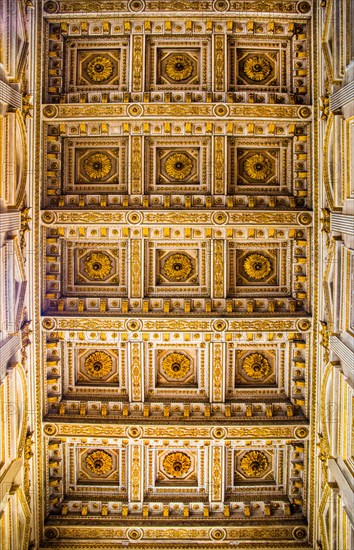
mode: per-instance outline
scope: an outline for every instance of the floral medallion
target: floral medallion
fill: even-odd
[[[255,154],[247,158],[244,165],[244,169],[246,173],[251,179],[258,180],[264,180],[268,178],[272,171],[272,167],[271,163],[268,158],[263,155],[259,154]]]
[[[267,469],[269,465],[268,459],[265,454],[259,451],[248,451],[242,458],[240,462],[240,467],[244,474],[248,477],[259,477],[263,475]]]
[[[271,63],[267,59],[266,57],[262,56],[254,55],[256,56],[249,57],[246,61],[243,69],[248,78],[253,81],[260,82],[266,79],[269,75],[272,69]]]
[[[262,378],[269,374],[270,370],[270,366],[268,361],[262,354],[254,353],[253,354],[247,355],[244,360],[242,366],[243,369],[249,377],[256,379]]]
[[[193,268],[191,259],[187,255],[178,253],[171,255],[164,264],[164,271],[166,275],[170,280],[177,281],[182,281],[186,279],[191,273]]]
[[[253,279],[258,280],[264,279],[270,273],[272,268],[271,263],[268,258],[260,254],[251,254],[244,260],[243,265],[245,272],[249,278]]]
[[[86,456],[85,461],[86,466],[90,471],[96,475],[104,475],[108,473],[112,469],[113,463],[113,459],[111,455],[106,452],[102,450],[96,450]]]
[[[95,180],[99,180],[108,175],[112,168],[112,163],[108,156],[102,153],[95,153],[86,158],[84,162],[84,171],[88,178]]]
[[[174,477],[181,477],[186,474],[189,470],[191,466],[191,460],[188,455],[182,452],[175,452],[167,455],[163,461],[163,467],[166,473]]]
[[[96,253],[92,253],[87,256],[84,263],[84,270],[89,278],[97,280],[106,278],[110,273],[112,269],[112,263],[109,257],[105,254],[98,252]]]
[[[165,169],[167,173],[170,177],[178,180],[182,180],[188,176],[189,176],[192,171],[193,166],[190,158],[186,155],[182,153],[175,153],[168,158],[165,163]]]
[[[87,74],[93,81],[98,82],[102,82],[110,78],[113,72],[113,65],[110,59],[102,56],[96,56],[88,63],[87,68]]]
[[[166,375],[172,378],[177,379],[184,377],[190,369],[191,363],[190,359],[186,355],[179,353],[171,353],[164,358],[162,362],[162,368]]]
[[[97,351],[90,354],[85,360],[84,366],[86,370],[91,377],[97,378],[101,378],[107,375],[112,369],[112,365],[113,365],[111,357],[106,353],[102,351]]]
[[[191,76],[193,70],[193,66],[188,56],[181,54],[176,54],[170,56],[167,62],[165,70],[167,74],[172,80],[179,81],[185,80]]]

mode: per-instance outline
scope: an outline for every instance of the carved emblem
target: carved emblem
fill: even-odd
[[[172,178],[179,180],[181,180],[189,176],[192,170],[193,166],[191,159],[186,155],[182,153],[175,153],[168,158],[165,163],[165,169],[168,175]]]
[[[112,369],[113,364],[110,356],[106,353],[102,351],[96,351],[88,356],[85,361],[84,365],[86,370],[92,377],[97,378],[101,378],[107,375]]]
[[[165,70],[167,74],[172,80],[179,81],[184,80],[190,77],[193,70],[193,66],[188,56],[183,54],[177,54],[169,57],[168,61],[166,64]]]
[[[108,255],[98,252],[96,253],[92,253],[88,255],[84,263],[84,269],[88,277],[95,280],[99,279],[103,279],[108,276],[112,269],[112,263]]]
[[[191,461],[188,455],[182,452],[175,452],[167,455],[163,462],[163,467],[167,474],[178,478],[184,476],[189,470],[191,466]]]
[[[260,451],[251,451],[246,453],[243,457],[240,462],[240,467],[244,474],[248,477],[259,477],[263,475],[267,469],[269,465],[268,459],[264,453]]]
[[[101,56],[97,56],[92,59],[88,64],[86,69],[89,76],[93,81],[98,82],[102,82],[109,79],[113,72],[113,65],[110,59],[106,57]]]
[[[272,167],[271,163],[268,158],[260,154],[256,154],[248,157],[244,164],[244,169],[247,175],[251,178],[255,180],[265,180],[270,175],[272,171]]]
[[[242,366],[243,370],[245,371],[247,375],[255,379],[262,378],[268,374],[270,370],[270,365],[267,359],[261,354],[255,353],[245,356]]]
[[[95,180],[99,180],[108,175],[112,168],[112,164],[111,161],[107,155],[102,153],[97,153],[89,156],[84,162],[84,171],[88,178]]]
[[[165,274],[170,280],[175,281],[182,281],[187,279],[190,274],[192,270],[192,262],[190,258],[185,254],[177,253],[178,254],[173,254],[168,258],[164,264],[164,270]]]
[[[260,254],[251,254],[244,260],[243,265],[245,272],[249,278],[259,280],[263,279],[270,273],[272,268],[270,260],[266,257]]]
[[[104,451],[100,450],[96,450],[86,456],[85,461],[86,466],[90,471],[96,475],[104,475],[108,473],[112,468],[113,464],[113,460],[111,455]]]
[[[250,57],[245,61],[243,70],[246,75],[253,81],[260,82],[266,79],[270,73],[272,69],[270,62],[268,61],[266,57],[258,55],[259,56],[254,56]]]
[[[184,377],[189,371],[191,366],[191,362],[189,358],[185,355],[181,353],[171,353],[164,358],[162,362],[162,369],[169,377],[177,379]]]

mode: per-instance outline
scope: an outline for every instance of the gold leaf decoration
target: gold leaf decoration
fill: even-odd
[[[261,254],[251,254],[244,260],[243,265],[244,269],[249,278],[257,280],[263,279],[270,273],[272,268],[270,260],[266,257]]]
[[[167,74],[172,80],[179,81],[185,80],[191,76],[193,70],[193,66],[188,56],[181,54],[176,54],[169,57],[167,64],[165,69]]]
[[[269,374],[270,370],[270,366],[268,361],[262,354],[255,353],[247,355],[244,360],[242,366],[243,370],[245,371],[247,375],[255,379],[262,378]]]
[[[179,253],[171,255],[164,264],[164,271],[166,275],[170,280],[177,281],[181,281],[186,279],[190,274],[192,270],[192,261],[187,255]]]
[[[262,476],[269,466],[269,462],[266,456],[263,452],[259,451],[248,451],[242,458],[240,462],[240,467],[244,474],[248,477],[258,477]]]
[[[185,475],[189,470],[191,466],[191,460],[188,455],[182,452],[175,452],[167,455],[163,461],[163,467],[166,473],[174,477],[181,477]]]
[[[86,71],[88,75],[93,81],[98,82],[102,82],[110,78],[113,72],[113,66],[112,62],[109,58],[101,56],[96,56],[88,63]]]
[[[84,162],[84,170],[87,177],[94,180],[98,180],[108,175],[112,168],[111,161],[107,155],[102,153],[95,153],[86,158]]]
[[[84,366],[86,370],[91,377],[97,378],[101,378],[107,375],[112,369],[112,365],[113,365],[111,357],[106,353],[102,351],[97,351],[90,354],[85,360]]]
[[[88,277],[96,280],[101,279],[101,280],[108,276],[112,269],[112,263],[109,257],[105,254],[99,252],[95,253],[92,253],[87,256],[84,265],[84,269]]]
[[[272,69],[271,63],[263,56],[254,55],[256,56],[249,57],[246,61],[244,65],[244,71],[248,78],[256,82],[260,82],[266,79],[269,75]]]
[[[189,176],[192,170],[192,162],[190,158],[186,155],[182,153],[175,153],[168,158],[165,163],[165,169],[168,175],[172,178],[179,180],[181,180]]]
[[[178,379],[183,377],[187,374],[190,369],[191,363],[190,359],[184,354],[175,352],[168,355],[163,359],[162,364],[162,368],[166,375],[172,378]]]
[[[113,460],[112,456],[108,453],[102,450],[96,450],[86,456],[85,462],[86,466],[90,471],[96,475],[104,475],[108,473],[112,468],[113,464]]]
[[[244,165],[244,169],[246,173],[251,179],[258,180],[264,180],[269,177],[272,171],[272,167],[271,163],[269,159],[263,155],[259,154],[255,154],[247,158]]]

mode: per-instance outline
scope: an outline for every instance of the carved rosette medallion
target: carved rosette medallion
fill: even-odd
[[[267,359],[261,354],[254,353],[245,357],[242,366],[243,369],[249,377],[256,379],[262,378],[268,375],[270,371],[270,365]]]
[[[111,77],[113,70],[113,65],[110,59],[106,57],[100,56],[96,56],[88,63],[87,68],[87,73],[90,78],[95,82],[103,82]]]
[[[184,80],[188,79],[191,75],[193,70],[193,66],[190,60],[187,55],[181,54],[176,54],[169,57],[165,70],[168,76],[173,80],[178,82]]]
[[[84,265],[84,270],[88,277],[92,279],[98,280],[102,280],[108,276],[112,269],[112,263],[109,257],[105,254],[99,252],[93,253],[87,256]]]
[[[240,462],[240,468],[244,474],[248,477],[259,477],[263,475],[267,469],[269,465],[268,459],[265,454],[260,451],[248,451],[242,458]]]
[[[87,177],[92,180],[100,180],[108,175],[112,168],[112,164],[110,158],[106,154],[100,153],[96,153],[89,156],[84,162],[84,171]]]
[[[263,155],[259,154],[255,154],[247,158],[244,164],[244,169],[246,173],[251,179],[256,180],[264,180],[268,178],[272,171],[272,167],[271,163],[268,158]]]
[[[85,360],[84,366],[88,374],[92,377],[97,378],[101,378],[107,375],[112,369],[113,364],[110,356],[106,353],[102,351],[96,351],[88,356]]]
[[[175,153],[168,158],[165,163],[165,169],[168,175],[172,178],[178,180],[182,180],[190,175],[192,171],[193,165],[191,159],[186,155],[182,153]]]
[[[162,362],[162,368],[166,375],[171,378],[178,379],[184,377],[189,371],[191,366],[191,362],[189,358],[185,355],[181,353],[171,353],[164,358]]]
[[[243,261],[243,267],[245,272],[248,277],[252,279],[259,280],[264,279],[270,273],[272,268],[270,260],[266,257],[261,254],[251,254]]]
[[[166,473],[172,477],[179,478],[187,474],[191,466],[191,460],[187,454],[182,452],[175,452],[167,455],[163,461],[163,467]]]
[[[191,272],[193,267],[191,259],[187,255],[179,253],[171,255],[164,264],[164,271],[169,280],[174,281],[182,281],[187,279]]]
[[[269,75],[272,69],[270,62],[268,61],[266,57],[259,55],[254,56],[250,57],[245,61],[243,69],[248,78],[253,81],[257,82],[261,82],[266,79]]]
[[[96,475],[104,475],[108,473],[112,469],[113,465],[113,459],[111,455],[104,451],[100,450],[96,450],[86,456],[85,461],[85,465],[90,471]]]

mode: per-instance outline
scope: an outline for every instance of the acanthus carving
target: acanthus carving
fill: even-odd
[[[214,61],[215,71],[215,90],[219,91],[223,91],[224,85],[224,66],[225,62],[224,49],[224,37],[216,35],[215,38],[215,57]]]
[[[140,91],[142,88],[143,63],[143,36],[134,36],[133,59],[133,91]]]
[[[131,353],[132,355],[131,360],[132,382],[132,397],[134,401],[142,401],[141,372],[141,364],[140,351],[139,344],[133,342]]]

